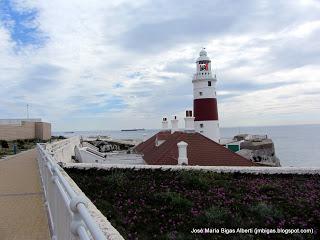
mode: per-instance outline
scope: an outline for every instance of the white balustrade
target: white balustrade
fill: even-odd
[[[49,217],[52,233],[52,240],[75,240],[79,239],[84,240],[88,240],[92,239],[97,240],[104,240],[106,239],[103,233],[90,214],[87,208],[86,197],[77,195],[69,183],[61,173],[62,169],[48,152],[45,148],[46,146],[42,144],[37,144],[37,150],[38,156],[37,156],[44,193],[45,193],[46,205],[48,209]]]

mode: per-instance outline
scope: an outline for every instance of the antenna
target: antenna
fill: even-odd
[[[27,119],[29,119],[29,104],[27,104]]]

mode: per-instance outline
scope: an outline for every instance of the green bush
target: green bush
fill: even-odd
[[[17,147],[20,149],[24,149],[24,147],[25,141],[20,139],[18,139],[17,142]]]
[[[157,201],[161,204],[166,204],[166,206],[170,206],[175,210],[180,211],[184,211],[191,208],[192,206],[192,202],[178,193],[174,192],[160,192],[162,193],[158,193],[154,194],[154,197],[156,201]]]
[[[106,185],[107,184],[112,185],[119,188],[123,188],[126,187],[126,182],[129,180],[124,172],[117,171],[113,171],[110,175],[105,176]]]
[[[1,147],[4,148],[9,148],[9,145],[7,141],[5,140],[0,140],[1,144]]]
[[[208,222],[214,226],[221,226],[225,224],[229,219],[230,216],[227,210],[228,209],[226,209],[222,207],[212,206],[205,212],[205,216]]]
[[[208,190],[210,186],[209,181],[210,183],[210,178],[209,180],[205,173],[199,174],[198,172],[192,171],[184,171],[180,173],[183,183],[187,184],[185,185],[187,186],[195,189]]]
[[[250,207],[249,210],[250,214],[254,217],[257,224],[261,226],[265,226],[267,220],[275,221],[275,220],[283,218],[283,216],[282,211],[281,211],[275,207],[273,205],[262,202],[260,202]]]
[[[277,187],[273,185],[269,184],[265,184],[259,187],[259,192],[262,193],[270,193],[270,192],[272,193],[277,191]]]

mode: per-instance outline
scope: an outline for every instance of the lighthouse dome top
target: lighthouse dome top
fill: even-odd
[[[208,58],[207,53],[205,49],[206,48],[204,48],[200,51],[199,56],[197,60],[197,62],[200,61],[210,61],[209,56]]]
[[[207,56],[207,51],[206,53],[205,48],[203,48],[200,52],[200,54],[198,55],[203,56]]]

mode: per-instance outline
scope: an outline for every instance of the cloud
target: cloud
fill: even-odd
[[[15,3],[8,0],[2,0],[0,3],[0,19],[2,23],[8,30],[15,45],[16,51],[19,51],[22,46],[28,45],[32,45],[36,44],[39,45],[43,44],[46,38],[39,30],[37,26],[36,17],[37,19],[37,13],[35,9],[30,9],[22,11],[18,8]]]
[[[0,103],[0,114],[4,117],[23,117],[26,104],[30,105],[30,115],[53,122],[53,130],[82,129],[112,129],[142,127],[159,128],[162,115],[183,114],[184,110],[192,106],[192,76],[195,70],[195,61],[202,46],[206,46],[218,79],[217,87],[221,125],[226,126],[282,124],[320,122],[316,98],[320,90],[318,81],[320,57],[319,37],[320,33],[320,5],[318,1],[309,0],[291,1],[255,1],[251,0],[229,1],[216,0],[212,1],[185,1],[183,5],[178,1],[153,1],[145,0],[97,1],[59,0],[50,2],[25,0],[15,1],[3,0],[0,6],[0,94],[6,98]]]

